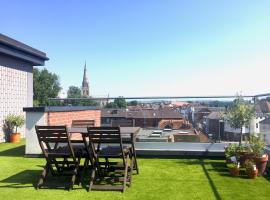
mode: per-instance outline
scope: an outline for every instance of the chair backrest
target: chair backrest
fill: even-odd
[[[96,156],[101,149],[101,146],[104,144],[113,144],[114,147],[119,147],[119,153],[123,154],[122,155],[123,158],[124,156],[123,147],[122,143],[122,139],[120,133],[120,127],[88,127],[87,130],[88,130],[88,134],[85,134],[83,135],[85,143],[86,145],[86,138],[88,138],[90,150],[89,154]]]
[[[88,133],[88,137],[90,142],[99,143],[106,143],[106,144],[110,143],[114,143],[121,144],[122,143],[122,139],[120,133],[120,128],[118,127],[88,127],[87,129]]]
[[[72,120],[72,124],[71,127],[78,128],[94,127],[95,125],[95,120]]]
[[[74,157],[75,157],[74,151],[71,145],[70,138],[70,137],[67,131],[67,127],[65,126],[35,126],[36,132],[40,146],[45,157],[47,158],[51,155],[52,155],[57,158],[57,151],[56,151],[60,143],[63,147],[64,146],[69,148],[66,148],[67,152],[68,153]]]

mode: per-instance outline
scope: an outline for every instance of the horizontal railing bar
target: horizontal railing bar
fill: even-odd
[[[122,98],[130,100],[137,99],[201,99],[226,98],[234,98],[237,96],[233,95],[230,95],[226,96],[158,96],[140,97],[124,97]],[[50,98],[49,100],[55,101],[62,100],[113,100],[118,98],[120,97],[107,97],[99,98],[93,97],[95,98]],[[245,98],[251,98],[261,96],[266,96],[265,94],[263,95],[257,95],[255,96],[251,95],[247,95],[241,97]]]
[[[260,94],[253,96],[255,97],[259,97],[270,96],[270,93],[266,93],[264,94]]]

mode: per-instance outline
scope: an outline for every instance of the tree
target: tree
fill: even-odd
[[[128,104],[128,105],[133,106],[137,106],[138,105],[138,101],[134,100],[132,102],[131,100]]]
[[[89,99],[89,97],[82,96],[82,98],[86,98],[79,101],[79,103],[80,105],[85,106],[98,106],[98,102],[93,100]]]
[[[89,99],[89,97],[85,96],[82,95],[81,92],[80,88],[76,86],[70,86],[67,93],[67,97],[70,98],[75,98],[74,100],[69,100],[68,103],[69,105],[78,106],[78,105],[83,106],[98,106],[98,102],[93,100]],[[79,99],[75,99],[77,98],[81,98]]]
[[[127,107],[127,103],[125,99],[123,98],[125,97],[120,96],[114,100],[114,103],[117,108],[126,108]]]
[[[116,108],[117,106],[113,103],[115,102],[111,102],[107,103],[105,107],[108,108]]]
[[[242,96],[237,96],[233,103],[232,107],[229,110],[226,116],[229,121],[231,127],[236,129],[240,128],[241,132],[240,133],[239,146],[241,146],[242,142],[242,136],[243,126],[249,126],[250,124],[251,119],[255,117],[255,108],[251,104],[246,102],[243,98]]]
[[[70,86],[67,92],[67,98],[81,98],[82,97],[80,88],[75,86]]]
[[[106,105],[106,108],[125,108],[127,107],[127,103],[125,99],[123,98],[125,97],[119,96],[118,98],[114,99],[114,102],[111,102]]]
[[[51,73],[46,69],[38,70],[40,69],[34,68],[33,73],[33,80],[34,100],[34,106],[38,106],[42,105],[43,106],[48,105],[49,101],[49,98],[56,98],[61,89],[59,78],[56,74],[52,73]]]

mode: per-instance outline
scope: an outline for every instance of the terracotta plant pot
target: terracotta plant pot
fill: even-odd
[[[16,143],[20,142],[20,133],[12,133],[10,136],[10,142],[12,143]]]
[[[254,158],[254,154],[252,153],[245,152],[241,152],[240,155],[240,166],[243,167],[246,160],[253,160]]]
[[[247,170],[246,172],[249,178],[254,179],[257,177],[258,173],[258,169],[254,170]]]
[[[259,176],[263,175],[264,171],[265,171],[268,159],[268,155],[266,154],[261,157],[257,157],[255,158],[256,164],[257,169],[258,167],[258,174]]]
[[[234,177],[239,176],[239,170],[240,172],[239,168],[235,167],[236,168],[229,168],[229,171],[230,175]]]

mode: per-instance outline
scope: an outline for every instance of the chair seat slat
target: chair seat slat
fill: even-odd
[[[60,133],[66,133],[66,130],[64,129],[50,129],[46,130],[44,129],[40,129],[39,132],[39,134],[44,134],[57,133],[57,134]]]

